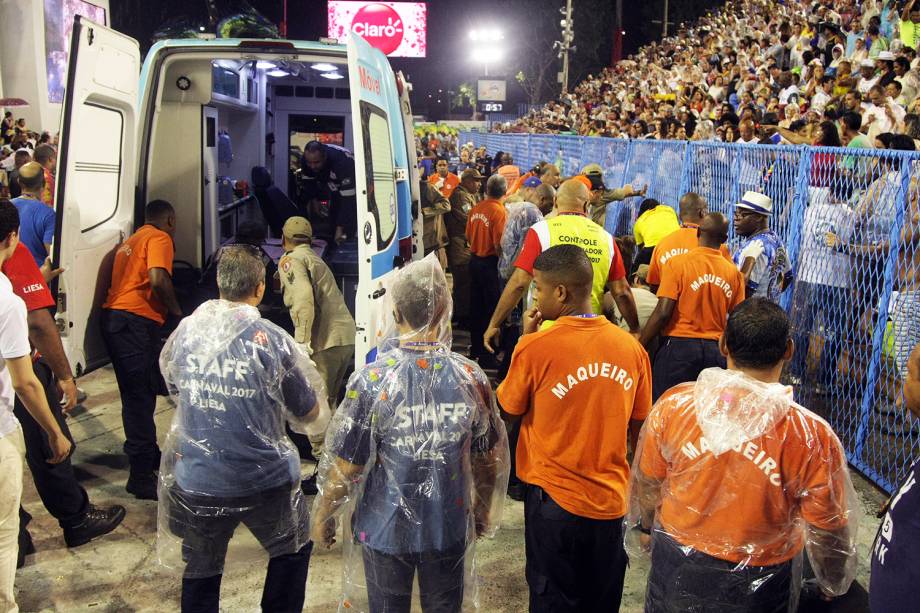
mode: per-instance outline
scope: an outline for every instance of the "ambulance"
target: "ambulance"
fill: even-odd
[[[73,30],[62,115],[55,205],[57,220],[52,258],[55,265],[65,269],[57,281],[57,325],[75,373],[80,376],[108,362],[100,328],[100,313],[110,282],[115,248],[143,223],[144,203],[163,198],[175,206],[177,221],[174,280],[195,276],[243,220],[260,217],[265,203],[239,193],[242,179],[249,181],[253,167],[266,168],[278,191],[293,199],[292,162],[303,143],[319,136],[354,153],[357,202],[357,244],[339,249],[351,257],[353,283],[340,282],[357,323],[356,365],[374,358],[387,279],[401,265],[422,255],[417,166],[408,86],[401,73],[394,73],[384,55],[355,34],[345,44],[283,40],[198,39],[161,41],[152,47],[141,65],[138,41],[77,15]]]

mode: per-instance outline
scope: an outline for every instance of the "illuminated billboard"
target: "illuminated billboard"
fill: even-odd
[[[493,79],[483,78],[478,80],[477,85],[477,101],[503,102],[506,100],[506,81],[503,79]]]
[[[328,36],[344,42],[349,32],[354,32],[360,35],[370,44],[385,54],[392,57],[426,57],[427,5],[422,2],[370,2],[329,0],[328,5]]]
[[[74,20],[74,16],[78,14],[100,24],[106,25],[106,12],[104,8],[82,0],[44,0],[45,16],[45,43],[47,70],[49,103],[61,103],[63,99],[67,61],[67,57]]]

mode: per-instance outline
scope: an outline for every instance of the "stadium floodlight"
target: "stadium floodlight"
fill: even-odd
[[[491,28],[480,28],[470,30],[469,35],[470,40],[477,42],[490,43],[488,45],[480,47],[476,47],[472,50],[471,57],[473,63],[482,64],[484,69],[484,75],[488,75],[488,67],[490,63],[494,63],[501,60],[504,55],[504,49],[496,44],[504,39],[504,34],[500,29],[489,27]]]

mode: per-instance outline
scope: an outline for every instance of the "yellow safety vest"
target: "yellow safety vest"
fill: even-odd
[[[605,229],[581,214],[561,214],[552,218],[542,220],[532,226],[540,242],[542,252],[554,246],[564,244],[575,244],[583,249],[591,262],[594,273],[592,292],[592,309],[595,314],[603,315],[603,299],[615,250],[613,237]]]

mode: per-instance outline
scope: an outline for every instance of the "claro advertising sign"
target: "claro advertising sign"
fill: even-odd
[[[328,35],[341,41],[345,40],[349,32],[354,32],[360,35],[371,45],[390,57],[426,57],[427,6],[423,2],[384,2],[328,1]]]

